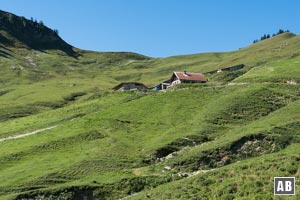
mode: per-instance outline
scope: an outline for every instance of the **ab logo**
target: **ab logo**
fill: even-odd
[[[274,195],[295,195],[295,177],[274,177]]]

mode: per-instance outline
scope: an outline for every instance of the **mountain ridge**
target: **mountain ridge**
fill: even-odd
[[[38,23],[38,22],[32,20],[28,20],[24,17],[20,17],[10,13],[0,10],[0,29],[2,30],[1,39],[0,41],[10,45],[17,45],[17,43],[23,43],[26,47],[37,50],[57,49],[61,50],[65,52],[69,55],[76,56],[72,46],[61,39],[56,31],[50,29],[43,24],[42,21]],[[15,38],[16,40],[11,39],[11,37]],[[6,34],[2,32],[5,30]]]

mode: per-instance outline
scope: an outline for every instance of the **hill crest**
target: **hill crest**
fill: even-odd
[[[38,22],[34,19],[29,20],[24,17],[17,16],[11,13],[0,10],[0,43],[5,45],[17,47],[25,47],[31,49],[38,50],[42,50],[57,49],[63,51],[69,55],[74,56],[77,54],[74,51],[72,46],[59,37],[57,30],[53,30],[44,25],[42,21]]]

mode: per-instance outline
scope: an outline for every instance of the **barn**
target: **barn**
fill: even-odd
[[[114,87],[113,90],[118,91],[133,90],[144,90],[148,89],[147,86],[146,87],[143,83],[135,82],[125,82],[121,83]]]

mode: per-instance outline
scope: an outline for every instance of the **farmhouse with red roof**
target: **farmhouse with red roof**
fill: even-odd
[[[207,82],[207,80],[202,73],[193,73],[185,71],[183,72],[173,72],[173,74],[170,80],[171,80],[172,84],[185,83],[203,83]]]
[[[193,73],[185,71],[183,72],[173,72],[173,73],[170,79],[161,83],[157,85],[152,88],[154,90],[163,90],[168,88],[177,84],[186,83],[203,83],[207,82],[207,80],[202,73]]]

